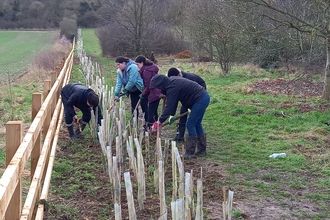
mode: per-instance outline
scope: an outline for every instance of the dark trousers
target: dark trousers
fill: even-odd
[[[179,119],[179,124],[182,125],[180,124],[184,125],[183,124],[185,125],[186,124],[188,115],[186,115],[182,117]],[[182,114],[188,111],[188,108],[184,106],[183,105],[180,109],[180,114]]]
[[[159,116],[158,113],[158,108],[160,100],[159,98],[158,100],[151,102],[148,104],[148,118],[147,122],[148,122],[150,126],[156,121],[157,121]]]
[[[138,91],[130,92],[130,97],[132,110],[131,111],[133,115],[134,113],[134,109],[135,109],[138,102],[140,98],[139,96],[141,93],[141,91],[137,90]],[[148,102],[147,98],[145,98],[140,101],[140,105],[143,113],[144,113],[144,118],[146,122],[148,119]],[[139,111],[138,111],[137,112],[137,118],[139,115]],[[137,111],[138,109],[137,107]]]

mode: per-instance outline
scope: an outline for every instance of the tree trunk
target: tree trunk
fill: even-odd
[[[330,101],[330,66],[329,68],[330,62],[330,46],[328,41],[326,41],[326,51],[327,57],[325,71],[324,83],[323,92],[321,98]]]
[[[221,62],[220,63],[220,64],[223,76],[228,76],[229,74],[229,62],[225,61]]]

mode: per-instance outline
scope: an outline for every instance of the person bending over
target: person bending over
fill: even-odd
[[[61,91],[62,102],[64,107],[65,120],[67,128],[69,133],[70,139],[74,143],[78,135],[84,130],[86,126],[89,122],[91,118],[91,108],[93,108],[95,114],[96,112],[96,108],[99,104],[99,98],[97,94],[91,89],[86,87],[80,83],[71,83],[73,84],[68,84],[63,87]],[[78,108],[83,113],[82,117],[79,121],[81,129],[74,131],[73,124],[73,119],[78,120],[78,117],[75,111],[74,107]],[[101,109],[99,106],[98,111],[98,120],[97,118],[98,125],[101,125],[101,121],[102,117]]]
[[[175,76],[179,76],[196,82],[200,85],[206,90],[206,84],[204,80],[199,76],[193,73],[190,73],[179,70],[181,69],[175,68],[173,67],[168,70],[167,76],[170,77]],[[175,141],[184,141],[184,136],[186,128],[186,124],[188,115],[185,115],[179,119],[179,123],[177,123],[177,132],[176,136],[171,140]],[[187,112],[189,110],[185,107],[183,105],[180,109],[180,114]]]
[[[160,125],[165,122],[168,117],[175,115],[178,103],[179,102],[186,108],[191,110],[189,116],[187,120],[187,125],[188,135],[186,138],[186,150],[184,156],[185,160],[199,155],[206,155],[206,136],[202,124],[202,120],[207,107],[208,107],[210,101],[210,97],[207,91],[201,86],[195,82],[179,76],[167,77],[167,76],[158,74],[153,77],[151,81],[150,88],[156,88],[160,89],[162,93],[166,95],[166,100],[165,107],[163,112],[159,118]],[[197,146],[197,151],[195,151]]]

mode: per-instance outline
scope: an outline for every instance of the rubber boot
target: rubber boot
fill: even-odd
[[[187,136],[186,139],[186,150],[184,156],[185,159],[190,159],[196,157],[195,154],[196,145],[197,141],[197,137],[193,137]]]
[[[73,129],[73,125],[69,126],[67,126],[67,127],[69,134],[71,142],[74,143],[76,140],[76,136]]]
[[[197,156],[202,156],[206,155],[206,134],[201,134],[197,135],[197,152],[194,154]]]
[[[177,123],[177,132],[176,136],[171,140],[174,141],[183,142],[184,140],[184,136],[186,127],[185,127],[186,125],[185,124]]]

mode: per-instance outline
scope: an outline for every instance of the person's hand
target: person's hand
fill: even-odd
[[[165,97],[166,99],[166,95],[165,95],[161,93],[160,96],[160,98],[164,99]]]
[[[162,125],[159,121],[155,121],[152,126],[152,132],[154,132],[158,131],[158,130],[161,126]]]
[[[127,94],[127,90],[124,89],[121,93],[120,91],[119,97],[123,96]]]
[[[142,94],[142,92],[139,96],[140,99],[142,100],[144,98]]]
[[[116,102],[119,101],[119,93],[115,93],[114,98],[114,99]]]
[[[174,118],[174,116],[170,116],[168,120],[168,124],[172,124],[174,121],[175,116]]]

